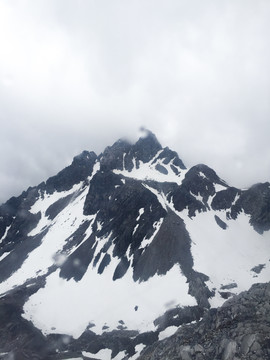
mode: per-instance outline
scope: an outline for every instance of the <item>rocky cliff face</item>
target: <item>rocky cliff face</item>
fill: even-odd
[[[74,158],[72,164],[44,182],[24,192],[17,198],[13,197],[0,207],[0,352],[5,359],[44,359],[93,358],[121,360],[137,358],[143,347],[151,345],[176,331],[180,325],[187,335],[195,325],[207,333],[213,320],[216,325],[219,310],[213,310],[229,298],[233,302],[238,294],[256,282],[266,283],[270,277],[270,183],[257,184],[247,190],[231,187],[206,165],[200,164],[188,169],[174,151],[162,146],[150,131],[134,144],[119,140],[99,155],[86,151]],[[199,359],[203,354],[192,348],[197,344],[204,348],[204,339],[199,337],[197,343],[181,343],[185,348],[180,355],[185,359]],[[227,352],[241,355],[237,338],[229,339]],[[221,359],[227,343],[222,340],[213,358]],[[211,332],[221,333],[220,327]],[[154,356],[156,350],[151,347]]]

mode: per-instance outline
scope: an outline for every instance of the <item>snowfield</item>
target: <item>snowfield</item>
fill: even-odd
[[[185,278],[181,273],[178,265],[174,266],[167,274],[162,276],[156,275],[145,282],[138,283],[133,281],[131,268],[123,278],[113,281],[112,276],[116,264],[112,261],[101,276],[90,266],[81,281],[77,282],[72,279],[69,281],[59,278],[59,270],[48,277],[46,286],[31,297],[24,307],[24,317],[29,320],[45,334],[52,333],[65,333],[77,339],[90,323],[96,325],[90,329],[97,334],[103,333],[103,327],[107,326],[106,332],[115,329],[120,325],[119,321],[123,321],[128,330],[137,330],[141,332],[155,330],[153,321],[170,308],[177,306],[196,305],[196,300],[188,294],[188,285]]]
[[[236,294],[248,289],[253,284],[259,282],[267,282],[270,278],[270,255],[269,251],[270,243],[270,233],[265,231],[263,235],[256,233],[249,224],[249,216],[242,213],[238,216],[237,220],[226,220],[226,211],[219,211],[215,213],[229,226],[224,230],[218,226],[212,212],[205,212],[197,213],[196,217],[191,219],[184,210],[181,214],[192,240],[192,253],[194,261],[194,270],[201,272],[209,276],[210,279],[208,285],[210,289],[217,289],[216,294],[214,298],[210,299],[211,306],[216,307],[222,305],[225,299],[220,296],[219,291],[222,285],[227,285],[231,283],[236,283],[238,287],[228,290]],[[265,268],[258,274],[251,270],[255,265],[264,264]]]

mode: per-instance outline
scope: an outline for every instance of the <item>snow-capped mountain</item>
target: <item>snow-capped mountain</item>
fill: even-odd
[[[74,158],[72,164],[45,182],[24,192],[17,198],[12,198],[0,207],[0,312],[2,316],[0,350],[4,359],[11,355],[16,359],[32,358],[53,359],[137,359],[143,347],[172,334],[180,325],[198,321],[209,308],[218,306],[255,283],[270,281],[270,183],[259,183],[246,190],[231,187],[206,165],[200,164],[187,169],[177,153],[161,146],[153,133],[147,131],[135,144],[120,140],[108,148],[100,155],[86,151]]]

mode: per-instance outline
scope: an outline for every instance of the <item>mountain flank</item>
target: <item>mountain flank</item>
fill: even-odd
[[[0,207],[0,359],[70,359],[131,360],[140,359],[196,360],[269,359],[270,203],[270,182],[256,184],[248,189],[239,189],[223,181],[215,171],[203,163],[187,168],[176,152],[161,145],[153,133],[145,130],[145,135],[133,144],[121,139],[109,146],[99,155],[87,150],[75,157],[69,166],[37,186],[29,188],[17,197],[13,197]]]

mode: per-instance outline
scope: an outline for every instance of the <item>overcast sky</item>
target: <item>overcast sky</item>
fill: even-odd
[[[168,146],[177,151],[188,168],[198,163],[205,163],[214,168],[219,175],[230,184],[239,187],[247,187],[254,183],[270,180],[270,148],[269,144],[270,112],[270,48],[269,44],[270,24],[270,0],[90,0],[0,0],[0,203],[55,174],[71,162],[73,157],[83,150],[93,150],[98,154],[121,137],[137,138],[139,126],[144,126],[153,131],[163,146]]]

